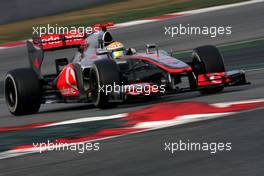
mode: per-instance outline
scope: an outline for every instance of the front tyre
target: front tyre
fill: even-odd
[[[106,91],[106,87],[110,86],[113,89],[114,84],[119,86],[120,82],[120,73],[119,68],[115,61],[114,61],[110,59],[102,59],[94,62],[94,64],[90,72],[90,78],[91,96],[93,104],[97,107],[102,108],[108,108],[116,106],[116,103],[112,103],[108,101],[110,96]]]
[[[22,115],[33,114],[39,111],[39,110],[41,103],[41,85],[37,75],[36,74],[31,68],[24,68],[22,69],[16,69],[8,72],[5,78],[5,95],[6,103],[10,112],[14,115]]]
[[[192,55],[192,69],[198,80],[198,76],[199,74],[216,73],[225,72],[225,68],[223,58],[220,52],[215,46],[211,45],[205,45],[207,46],[202,46],[194,49]],[[223,84],[218,86],[210,87],[202,89],[200,92],[203,94],[209,94],[221,92],[224,88]]]

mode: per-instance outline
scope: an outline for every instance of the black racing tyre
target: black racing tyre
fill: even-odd
[[[109,100],[109,94],[101,90],[106,90],[105,89],[101,89],[98,87],[103,87],[109,85],[113,86],[114,84],[119,86],[120,82],[120,73],[119,68],[115,61],[110,59],[102,59],[94,62],[94,64],[90,72],[90,80],[91,96],[93,104],[97,107],[102,108],[111,108],[116,106],[118,104],[114,103],[110,103]]]
[[[30,68],[24,68],[22,69],[17,69],[10,71],[6,74],[5,81],[5,95],[6,103],[10,112],[14,115],[22,115],[33,114],[38,112],[41,104],[41,84],[39,79],[35,72]]]
[[[220,52],[215,46],[211,45],[205,45],[207,46],[202,46],[194,49],[192,55],[192,67],[193,71],[196,76],[196,77],[200,74],[212,73],[217,72],[225,72],[225,67],[224,63],[223,58]],[[201,90],[200,92],[203,94],[209,94],[221,92],[224,88],[224,85],[220,85],[220,86],[209,87]]]

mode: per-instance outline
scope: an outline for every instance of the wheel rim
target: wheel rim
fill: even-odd
[[[95,103],[97,102],[99,93],[99,88],[97,76],[96,71],[93,69],[92,69],[90,74],[91,94],[92,102]]]
[[[5,82],[5,93],[6,101],[11,110],[15,108],[17,104],[17,92],[15,84],[13,80],[9,77],[8,76]]]
[[[205,72],[203,64],[199,59],[195,57],[193,60],[192,65],[192,69],[196,76]]]

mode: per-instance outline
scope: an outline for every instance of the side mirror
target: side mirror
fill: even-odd
[[[147,54],[151,53],[151,49],[156,49],[157,55],[159,55],[159,51],[157,45],[155,44],[147,44],[146,47],[146,52]]]
[[[133,55],[137,53],[135,52],[137,52],[135,48],[128,48],[126,52],[127,55]]]

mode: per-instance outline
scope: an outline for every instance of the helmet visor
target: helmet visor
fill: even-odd
[[[117,51],[113,51],[111,55],[112,55],[112,58],[116,59],[117,58],[125,55],[124,50],[119,50]]]

